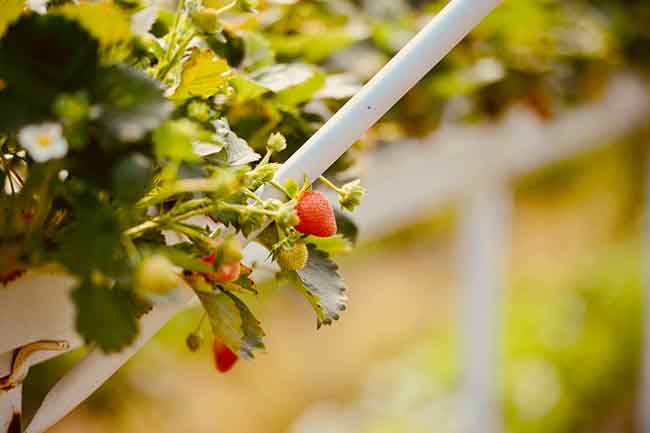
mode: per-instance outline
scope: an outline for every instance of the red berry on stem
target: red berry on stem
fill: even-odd
[[[319,237],[328,237],[334,235],[337,230],[336,221],[333,209],[330,203],[325,196],[321,192],[307,191],[301,195],[295,208],[299,217],[300,221],[294,228],[301,233],[312,235]]]
[[[213,352],[215,364],[216,367],[219,372],[224,373],[228,372],[232,368],[239,358],[234,352],[220,341],[215,338],[213,342]]]
[[[207,264],[213,264],[216,259],[216,253],[213,253],[209,255],[202,258],[202,261]]]
[[[203,274],[207,279],[215,283],[223,283],[236,281],[239,278],[241,270],[241,266],[240,262],[233,262],[231,263],[221,264],[218,268],[216,272],[210,272]],[[214,253],[210,255],[202,258],[203,263],[212,264],[216,261],[216,254]]]
[[[241,267],[240,262],[234,262],[227,264],[223,264],[218,268],[216,274],[215,272],[213,276],[216,282],[231,282],[235,281],[239,278]]]

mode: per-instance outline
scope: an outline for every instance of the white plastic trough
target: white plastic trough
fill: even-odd
[[[453,0],[421,31],[354,97],[338,112],[280,168],[275,179],[281,183],[290,178],[315,180],[417,83],[494,8],[499,4],[501,0]],[[0,321],[0,379],[11,373],[14,359],[31,344],[47,341],[63,341],[72,349],[81,343],[74,329],[74,311],[68,292],[75,282],[72,278],[54,271],[43,270],[30,272],[0,292],[0,305],[4,308]],[[30,433],[44,432],[90,395],[150,339],[160,328],[194,298],[189,288],[181,288],[175,302],[158,306],[141,319],[141,334],[133,345],[119,354],[106,356],[96,350],[92,351],[51,389],[26,431]],[[0,432],[18,433],[21,429],[16,421],[20,414],[20,380],[10,389],[0,390]],[[62,351],[35,351],[22,363],[24,368],[54,356]],[[247,258],[257,257],[250,244],[245,251]]]

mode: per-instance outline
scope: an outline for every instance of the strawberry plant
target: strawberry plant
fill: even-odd
[[[284,160],[326,119],[308,109],[308,104],[350,97],[350,92],[334,92],[327,73],[317,65],[286,59],[260,24],[275,14],[285,14],[287,5],[257,5],[253,1],[181,0],[175,12],[129,0],[73,3],[65,1],[31,2],[28,7],[20,0],[0,1],[0,258],[0,283],[9,285],[25,271],[53,264],[77,280],[71,296],[77,308],[76,326],[85,341],[111,353],[122,350],[138,336],[139,318],[156,304],[166,302],[180,285],[189,285],[201,300],[214,335],[215,360],[219,371],[228,371],[239,357],[250,358],[264,347],[262,327],[243,299],[257,294],[251,268],[242,263],[244,246],[258,236],[280,268],[278,276],[292,282],[313,305],[319,325],[333,323],[345,307],[345,286],[324,242],[348,243],[337,230],[331,205],[299,178],[281,185],[272,180]],[[354,209],[364,191],[356,181],[339,187],[327,181],[347,209]],[[196,332],[187,336],[188,349],[197,350],[204,338]],[[319,214],[312,206],[304,213],[307,197],[319,197]],[[276,189],[283,198],[270,198],[262,190]]]

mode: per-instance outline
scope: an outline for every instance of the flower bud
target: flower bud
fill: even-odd
[[[360,182],[357,178],[357,180],[350,182],[342,187],[339,196],[339,202],[342,208],[352,211],[361,203],[361,198],[365,195],[366,191],[360,184]]]
[[[206,122],[210,120],[211,112],[210,108],[208,104],[202,101],[197,100],[193,100],[188,104],[187,111],[189,117],[200,122]]]
[[[273,133],[267,141],[267,148],[273,152],[279,153],[286,149],[287,145],[286,138],[280,133]]]

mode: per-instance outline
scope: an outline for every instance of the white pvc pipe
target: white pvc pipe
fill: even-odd
[[[0,353],[11,352],[30,343],[41,340],[66,340],[72,349],[82,343],[75,329],[75,308],[70,296],[70,291],[76,284],[76,279],[60,270],[46,269],[31,270],[6,287],[0,288],[0,303],[2,310],[0,317]],[[42,352],[43,360],[61,353],[58,352]],[[0,376],[4,375],[4,370],[0,366]]]
[[[192,290],[183,284],[178,290],[175,300],[157,306],[156,310],[144,316],[140,322],[140,334],[133,344],[119,353],[108,355],[104,354],[100,349],[95,348],[71,369],[47,394],[40,408],[24,433],[42,433],[57,422],[93,393],[97,389],[123,365],[171,319],[174,315],[184,308],[194,296]]]
[[[510,239],[511,193],[503,180],[495,179],[477,186],[467,197],[462,207],[458,230],[458,247],[457,268],[460,290],[460,314],[462,378],[460,389],[460,407],[465,423],[463,433],[499,433],[503,431],[498,391],[498,380],[501,322],[500,315],[504,282],[505,260]],[[431,431],[435,431],[437,426],[431,426]]]
[[[301,181],[305,176],[313,182],[339,158],[355,142],[391,108],[499,4],[501,0],[453,0],[430,21],[392,60],[349,101],[284,164],[277,174],[276,180],[282,183],[289,179]]]
[[[0,432],[4,433],[8,431],[10,425],[16,413],[20,413],[21,405],[21,400],[20,387],[5,391],[0,390]],[[0,354],[0,370],[10,372],[13,359],[13,352],[8,352],[6,353]],[[7,374],[0,374],[1,378]]]
[[[501,0],[453,0],[421,31],[354,97],[340,110],[283,165],[274,179],[282,184],[289,179],[300,181],[306,176],[312,182],[330,167],[337,159],[394,105],[475,27],[488,14],[499,4]],[[76,367],[69,379],[64,379],[52,389],[28,428],[27,433],[43,432],[89,396],[102,382],[106,380],[122,365],[177,312],[185,305],[180,303],[175,305],[155,309],[143,318],[143,328],[149,329],[125,353],[104,357],[93,355]],[[245,254],[251,254],[251,250],[246,247]]]

